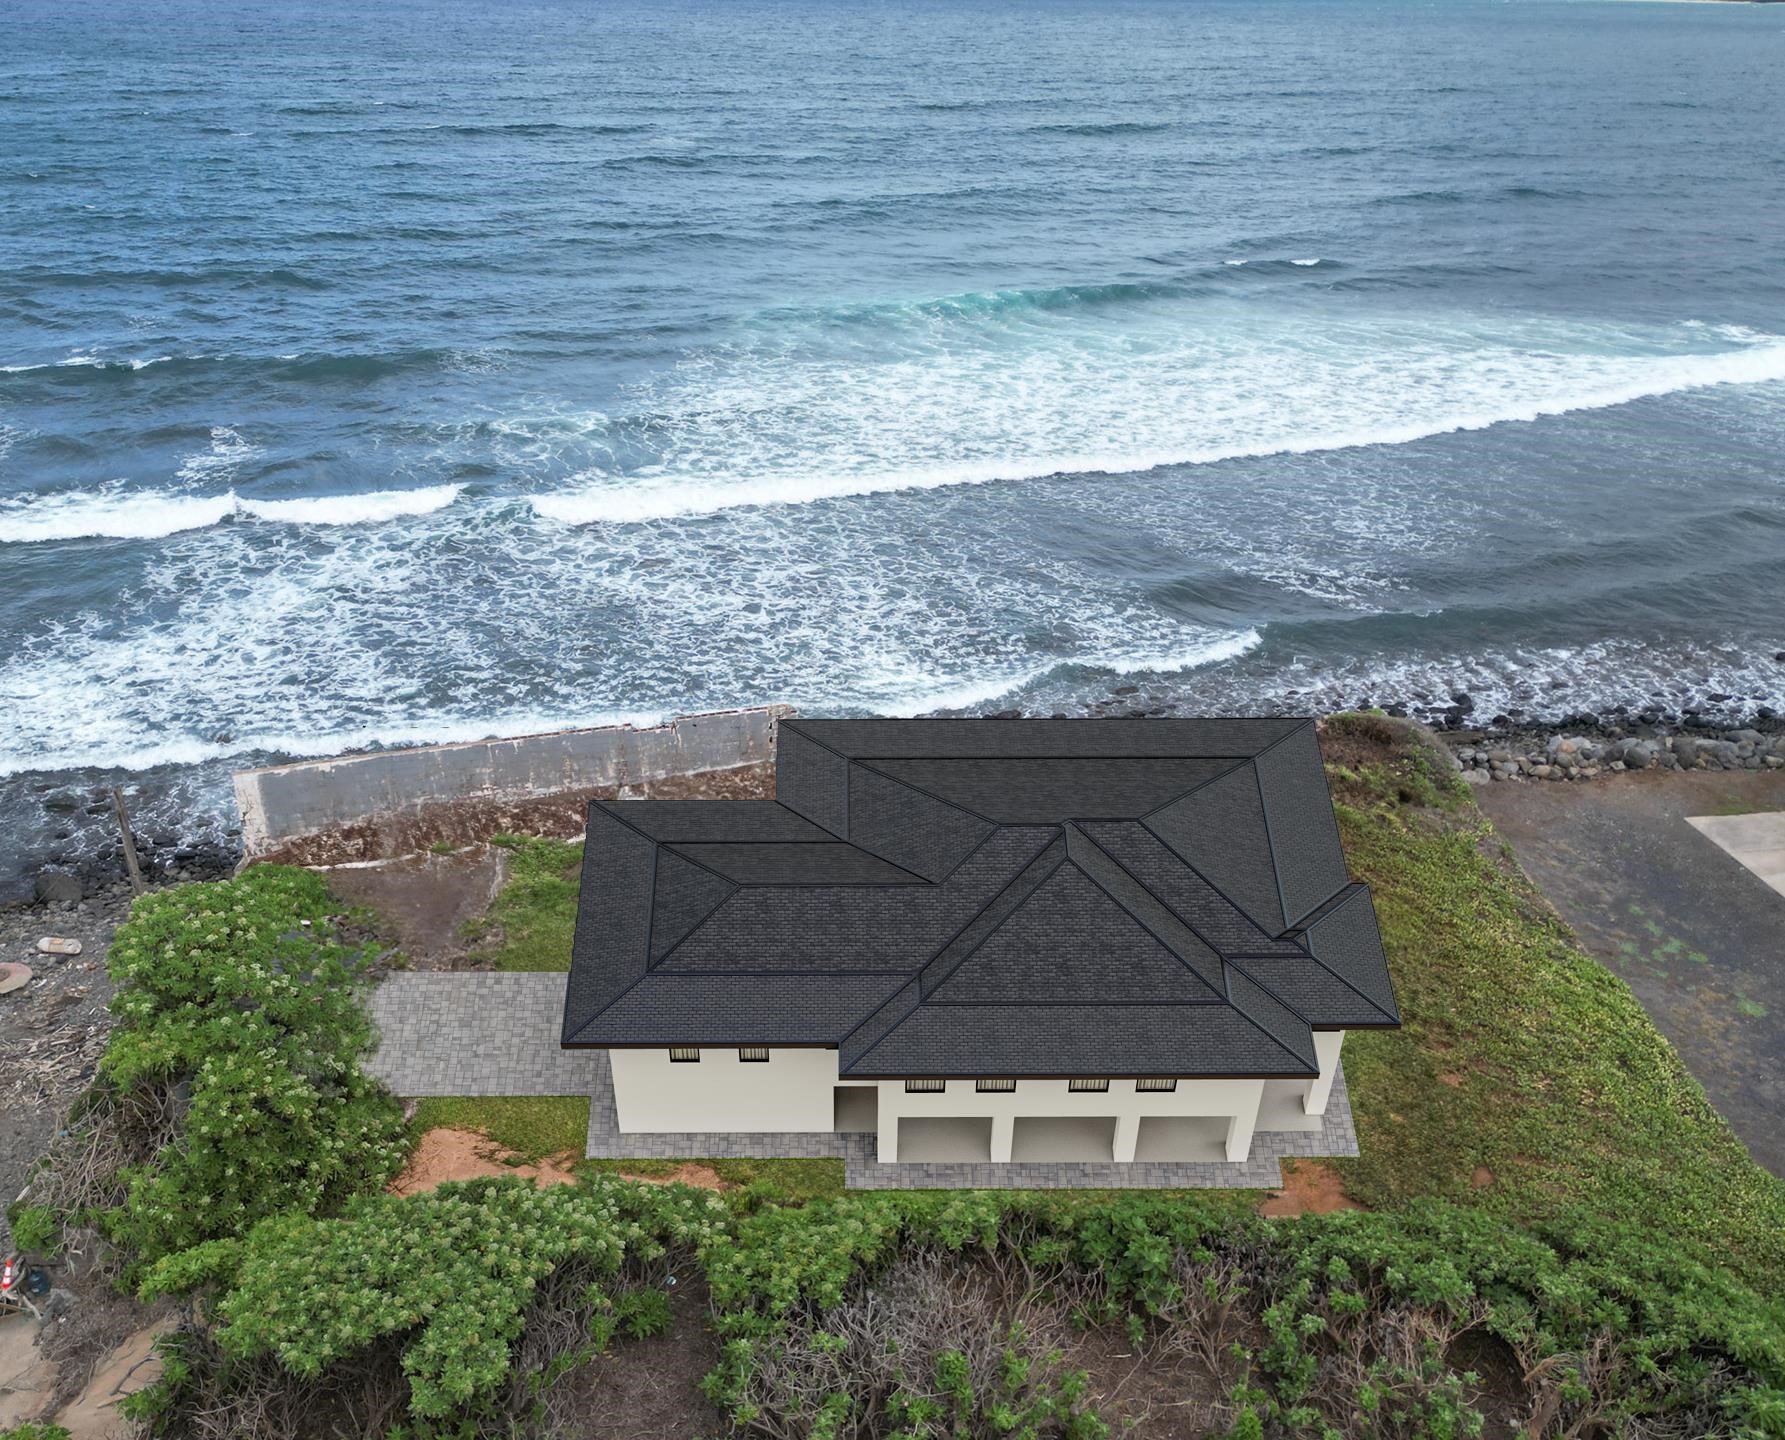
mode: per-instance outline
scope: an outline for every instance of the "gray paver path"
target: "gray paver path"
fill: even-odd
[[[457,1096],[593,1095],[598,1085],[609,1085],[605,1053],[562,1050],[559,1043],[567,975],[560,973],[415,972],[392,975],[370,996],[369,1010],[381,1036],[377,1051],[365,1067],[400,1097]]]

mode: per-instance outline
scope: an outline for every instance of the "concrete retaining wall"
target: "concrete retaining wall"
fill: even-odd
[[[650,791],[661,782],[731,771],[750,772],[750,781],[718,788],[718,793],[755,794],[761,784],[772,784],[775,725],[792,708],[780,705],[676,717],[660,726],[640,729],[627,725],[330,758],[241,772],[234,775],[246,859],[278,854],[310,863],[324,863],[312,837],[332,837],[336,843],[326,859],[380,859],[436,837],[454,838],[459,829],[500,828],[504,818],[526,815],[530,805],[548,801],[575,817],[592,797]]]

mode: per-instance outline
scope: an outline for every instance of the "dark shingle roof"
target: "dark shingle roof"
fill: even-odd
[[[1317,1068],[1310,1029],[1399,1023],[1367,889],[1347,880],[1311,721],[1289,719],[1131,720],[788,720],[778,727],[777,801],[635,801],[592,805],[564,1028],[565,1044],[631,1046],[762,1044],[838,1046],[843,1075],[1309,1075]]]

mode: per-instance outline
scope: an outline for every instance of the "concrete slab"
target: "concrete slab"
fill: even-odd
[[[1672,773],[1652,771],[1577,783],[1498,783],[1473,792],[1520,862],[1590,951],[1627,982],[1758,1162],[1785,1176],[1785,1040],[1785,896],[1694,828],[1693,818],[1748,818],[1751,813],[1785,811],[1785,771]]]
[[[1785,894],[1785,811],[1748,814],[1687,817],[1690,824],[1781,894]]]

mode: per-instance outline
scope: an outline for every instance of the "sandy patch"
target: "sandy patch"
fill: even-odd
[[[141,1329],[127,1339],[103,1361],[83,1391],[57,1414],[56,1421],[69,1431],[71,1440],[114,1440],[134,1433],[133,1427],[116,1413],[118,1401],[153,1384],[162,1374],[162,1361],[154,1349],[155,1342],[172,1327],[172,1320],[162,1320]]]
[[[0,1320],[0,1431],[35,1416],[53,1393],[57,1372],[53,1363],[44,1358],[34,1342],[38,1332],[38,1323],[27,1315]]]
[[[1310,1160],[1285,1160],[1282,1164],[1285,1184],[1257,1208],[1261,1215],[1279,1217],[1330,1213],[1342,1210],[1360,1210],[1365,1208],[1346,1196],[1338,1176],[1329,1166]]]
[[[513,1155],[476,1130],[440,1128],[424,1133],[404,1171],[391,1183],[390,1192],[401,1196],[430,1192],[444,1182],[489,1177],[525,1177],[541,1185],[574,1183],[575,1175],[549,1158],[534,1164],[514,1164]]]
[[[661,1184],[678,1183],[717,1191],[731,1188],[710,1166],[692,1163],[685,1163],[666,1173],[652,1174],[636,1174],[622,1170],[618,1172],[621,1177],[646,1183]]]

